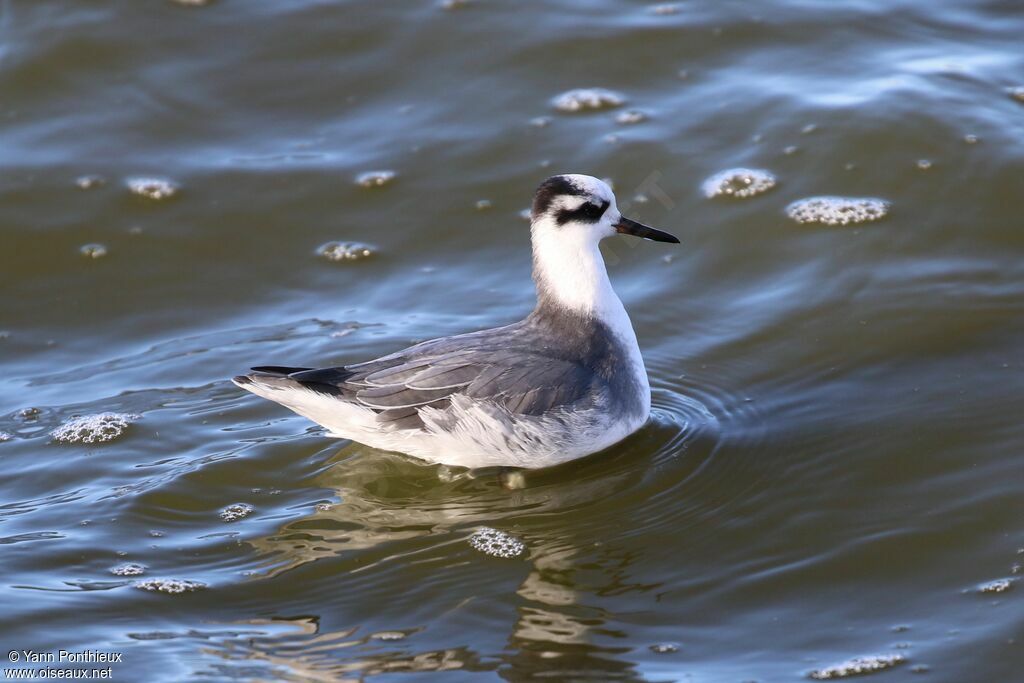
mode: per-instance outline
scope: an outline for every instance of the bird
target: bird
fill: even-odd
[[[430,340],[373,360],[335,367],[258,366],[232,380],[238,387],[275,402],[326,428],[328,436],[349,439],[378,449],[402,453],[430,463],[474,469],[489,467],[536,469],[554,466],[605,450],[641,428],[649,420],[651,405],[650,385],[634,329],[623,304],[612,288],[598,243],[619,233],[659,242],[680,243],[675,236],[622,216],[610,185],[594,176],[562,173],[545,179],[536,190],[531,207],[532,276],[536,287],[536,306],[523,320],[504,326]]]

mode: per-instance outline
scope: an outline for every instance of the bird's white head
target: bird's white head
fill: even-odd
[[[531,232],[534,260],[534,277],[542,304],[545,299],[586,314],[594,313],[600,315],[603,309],[622,305],[611,289],[598,246],[601,240],[616,234],[626,234],[656,241],[678,243],[678,239],[668,233],[647,226],[622,216],[617,206],[614,193],[607,183],[595,177],[577,174],[555,175],[544,181],[536,191],[531,211]]]

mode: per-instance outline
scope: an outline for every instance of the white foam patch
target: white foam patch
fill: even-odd
[[[332,241],[324,244],[317,248],[317,253],[322,257],[333,262],[361,260],[372,256],[377,252],[377,248],[371,245],[357,242],[350,242]]]
[[[84,190],[93,189],[103,185],[107,182],[103,177],[95,175],[85,175],[76,179],[75,183],[77,187]]]
[[[624,96],[616,92],[601,88],[582,88],[567,91],[555,97],[552,101],[552,105],[556,110],[564,112],[576,112],[614,108],[622,105],[627,101]]]
[[[804,224],[815,223],[832,226],[864,223],[879,220],[888,214],[889,203],[884,200],[873,198],[853,198],[829,196],[802,199],[792,203],[786,209],[786,213],[797,222]]]
[[[106,246],[98,243],[92,243],[81,246],[79,251],[84,257],[96,259],[106,255],[108,250]]]
[[[225,507],[220,513],[220,517],[227,522],[231,522],[243,519],[252,513],[254,508],[251,504],[245,503],[237,503]]]
[[[475,549],[489,555],[508,559],[518,557],[525,549],[524,543],[517,538],[505,532],[488,527],[482,527],[472,534],[469,539],[470,545]]]
[[[379,170],[375,171],[370,171],[359,174],[356,178],[356,182],[359,186],[370,188],[383,186],[390,183],[395,179],[397,174],[391,170]]]
[[[406,633],[399,631],[382,631],[371,634],[372,639],[384,641],[396,641],[406,639]]]
[[[984,594],[1001,593],[1008,591],[1012,587],[1014,580],[1012,579],[998,579],[978,585],[976,591]]]
[[[665,3],[663,4],[654,5],[648,8],[649,12],[655,15],[663,15],[661,16],[677,14],[680,10],[679,5],[672,3]]]
[[[76,417],[65,422],[51,433],[55,441],[63,443],[82,443],[91,444],[111,441],[121,436],[131,423],[141,418],[137,415],[117,413],[103,413],[99,414]]]
[[[175,579],[153,578],[155,579],[141,580],[134,583],[134,587],[142,590],[172,594],[177,594],[197,591],[207,588],[207,584],[198,581],[183,579]]]
[[[704,181],[702,188],[705,195],[710,198],[722,196],[729,196],[737,198],[748,198],[765,192],[773,188],[777,183],[775,176],[769,171],[761,169],[734,168],[722,171],[713,175]]]
[[[640,123],[648,119],[647,115],[643,112],[638,110],[627,110],[616,115],[615,120],[618,124],[629,125]]]
[[[648,649],[657,654],[670,654],[678,652],[679,648],[678,644],[665,642],[666,643],[658,643],[650,645]]]
[[[857,657],[841,663],[810,672],[809,677],[815,680],[824,680],[837,679],[885,670],[905,662],[906,658],[900,654],[882,654]]]
[[[139,576],[145,573],[146,570],[146,566],[136,563],[126,563],[110,568],[110,573],[116,576]]]
[[[0,431],[0,442],[10,441],[14,438],[12,434],[8,433],[9,432]]]
[[[127,183],[129,189],[132,193],[149,199],[158,200],[168,199],[176,195],[179,191],[179,186],[174,182],[166,178],[146,177],[130,178]]]

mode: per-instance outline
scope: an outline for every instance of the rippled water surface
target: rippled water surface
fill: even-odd
[[[862,673],[872,681],[1020,681],[1024,653],[1024,217],[1024,14],[1013,0],[772,2],[426,2],[46,1],[0,3],[0,546],[3,650],[122,652],[113,680],[568,680],[795,681]],[[630,311],[652,379],[654,414],[648,427],[607,452],[558,468],[519,475],[446,469],[334,439],[301,418],[235,388],[227,379],[254,364],[334,365],[398,350],[413,341],[511,322],[532,307],[527,225],[520,215],[538,182],[556,171],[610,177],[628,215],[679,234],[682,246],[612,240],[605,246],[613,282]],[[469,542],[484,527],[520,554],[486,555]]]

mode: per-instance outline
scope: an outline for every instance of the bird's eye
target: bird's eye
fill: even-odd
[[[610,201],[603,201],[600,206],[589,202],[585,202],[575,209],[571,210],[564,209],[559,211],[556,216],[556,220],[559,226],[571,221],[576,221],[588,223],[596,223],[603,215],[610,205]]]
[[[582,206],[580,210],[583,218],[589,222],[595,222],[599,220],[607,209],[609,205],[609,201],[605,201],[599,206],[588,202]]]

